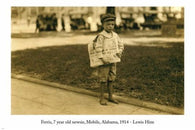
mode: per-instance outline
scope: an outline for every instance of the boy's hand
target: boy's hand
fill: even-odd
[[[120,59],[122,55],[121,53],[116,53],[116,54]]]
[[[100,58],[104,64],[108,64],[110,63],[102,58]]]

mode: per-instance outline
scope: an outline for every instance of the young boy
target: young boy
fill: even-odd
[[[118,104],[118,101],[113,98],[113,88],[116,77],[116,62],[120,62],[120,59],[124,48],[123,44],[118,35],[114,32],[113,31],[115,24],[116,17],[114,15],[110,14],[104,14],[103,16],[102,14],[101,20],[103,28],[104,28],[102,32],[97,35],[97,37],[96,41],[94,45],[95,50],[98,55],[98,57],[103,63],[103,65],[98,66],[98,74],[100,82],[100,104],[103,105],[107,105],[107,102],[104,97],[104,88],[107,87],[109,96],[108,99],[108,101]]]

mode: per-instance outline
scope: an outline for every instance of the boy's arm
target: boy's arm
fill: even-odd
[[[99,59],[101,59],[104,64],[108,64],[107,63],[103,58],[103,46],[104,40],[104,36],[100,35],[97,37],[97,41],[95,43],[94,47],[96,52]]]
[[[119,51],[119,53],[121,56],[124,49],[124,43],[123,42],[117,34],[118,45]]]
[[[98,58],[103,58],[103,53],[102,55],[103,49],[103,47],[104,37],[100,35],[97,37],[97,39],[94,45],[95,50],[98,56]]]

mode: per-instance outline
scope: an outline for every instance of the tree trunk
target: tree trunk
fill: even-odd
[[[109,13],[115,15],[115,7],[107,7],[106,12],[107,13]]]

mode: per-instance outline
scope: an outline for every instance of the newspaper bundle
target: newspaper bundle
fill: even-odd
[[[116,43],[118,42],[112,40],[116,40],[114,39],[108,39],[110,40],[106,41],[106,45],[104,45],[104,48],[108,48],[104,50],[103,51],[103,58],[106,62],[111,63],[113,63],[120,62],[120,58],[115,54],[118,53],[118,45]],[[96,67],[104,64],[101,59],[97,58],[99,57],[97,52],[96,51],[94,47],[94,43],[89,43],[88,46],[88,50],[90,62],[90,67]],[[110,47],[107,47],[108,46]]]

